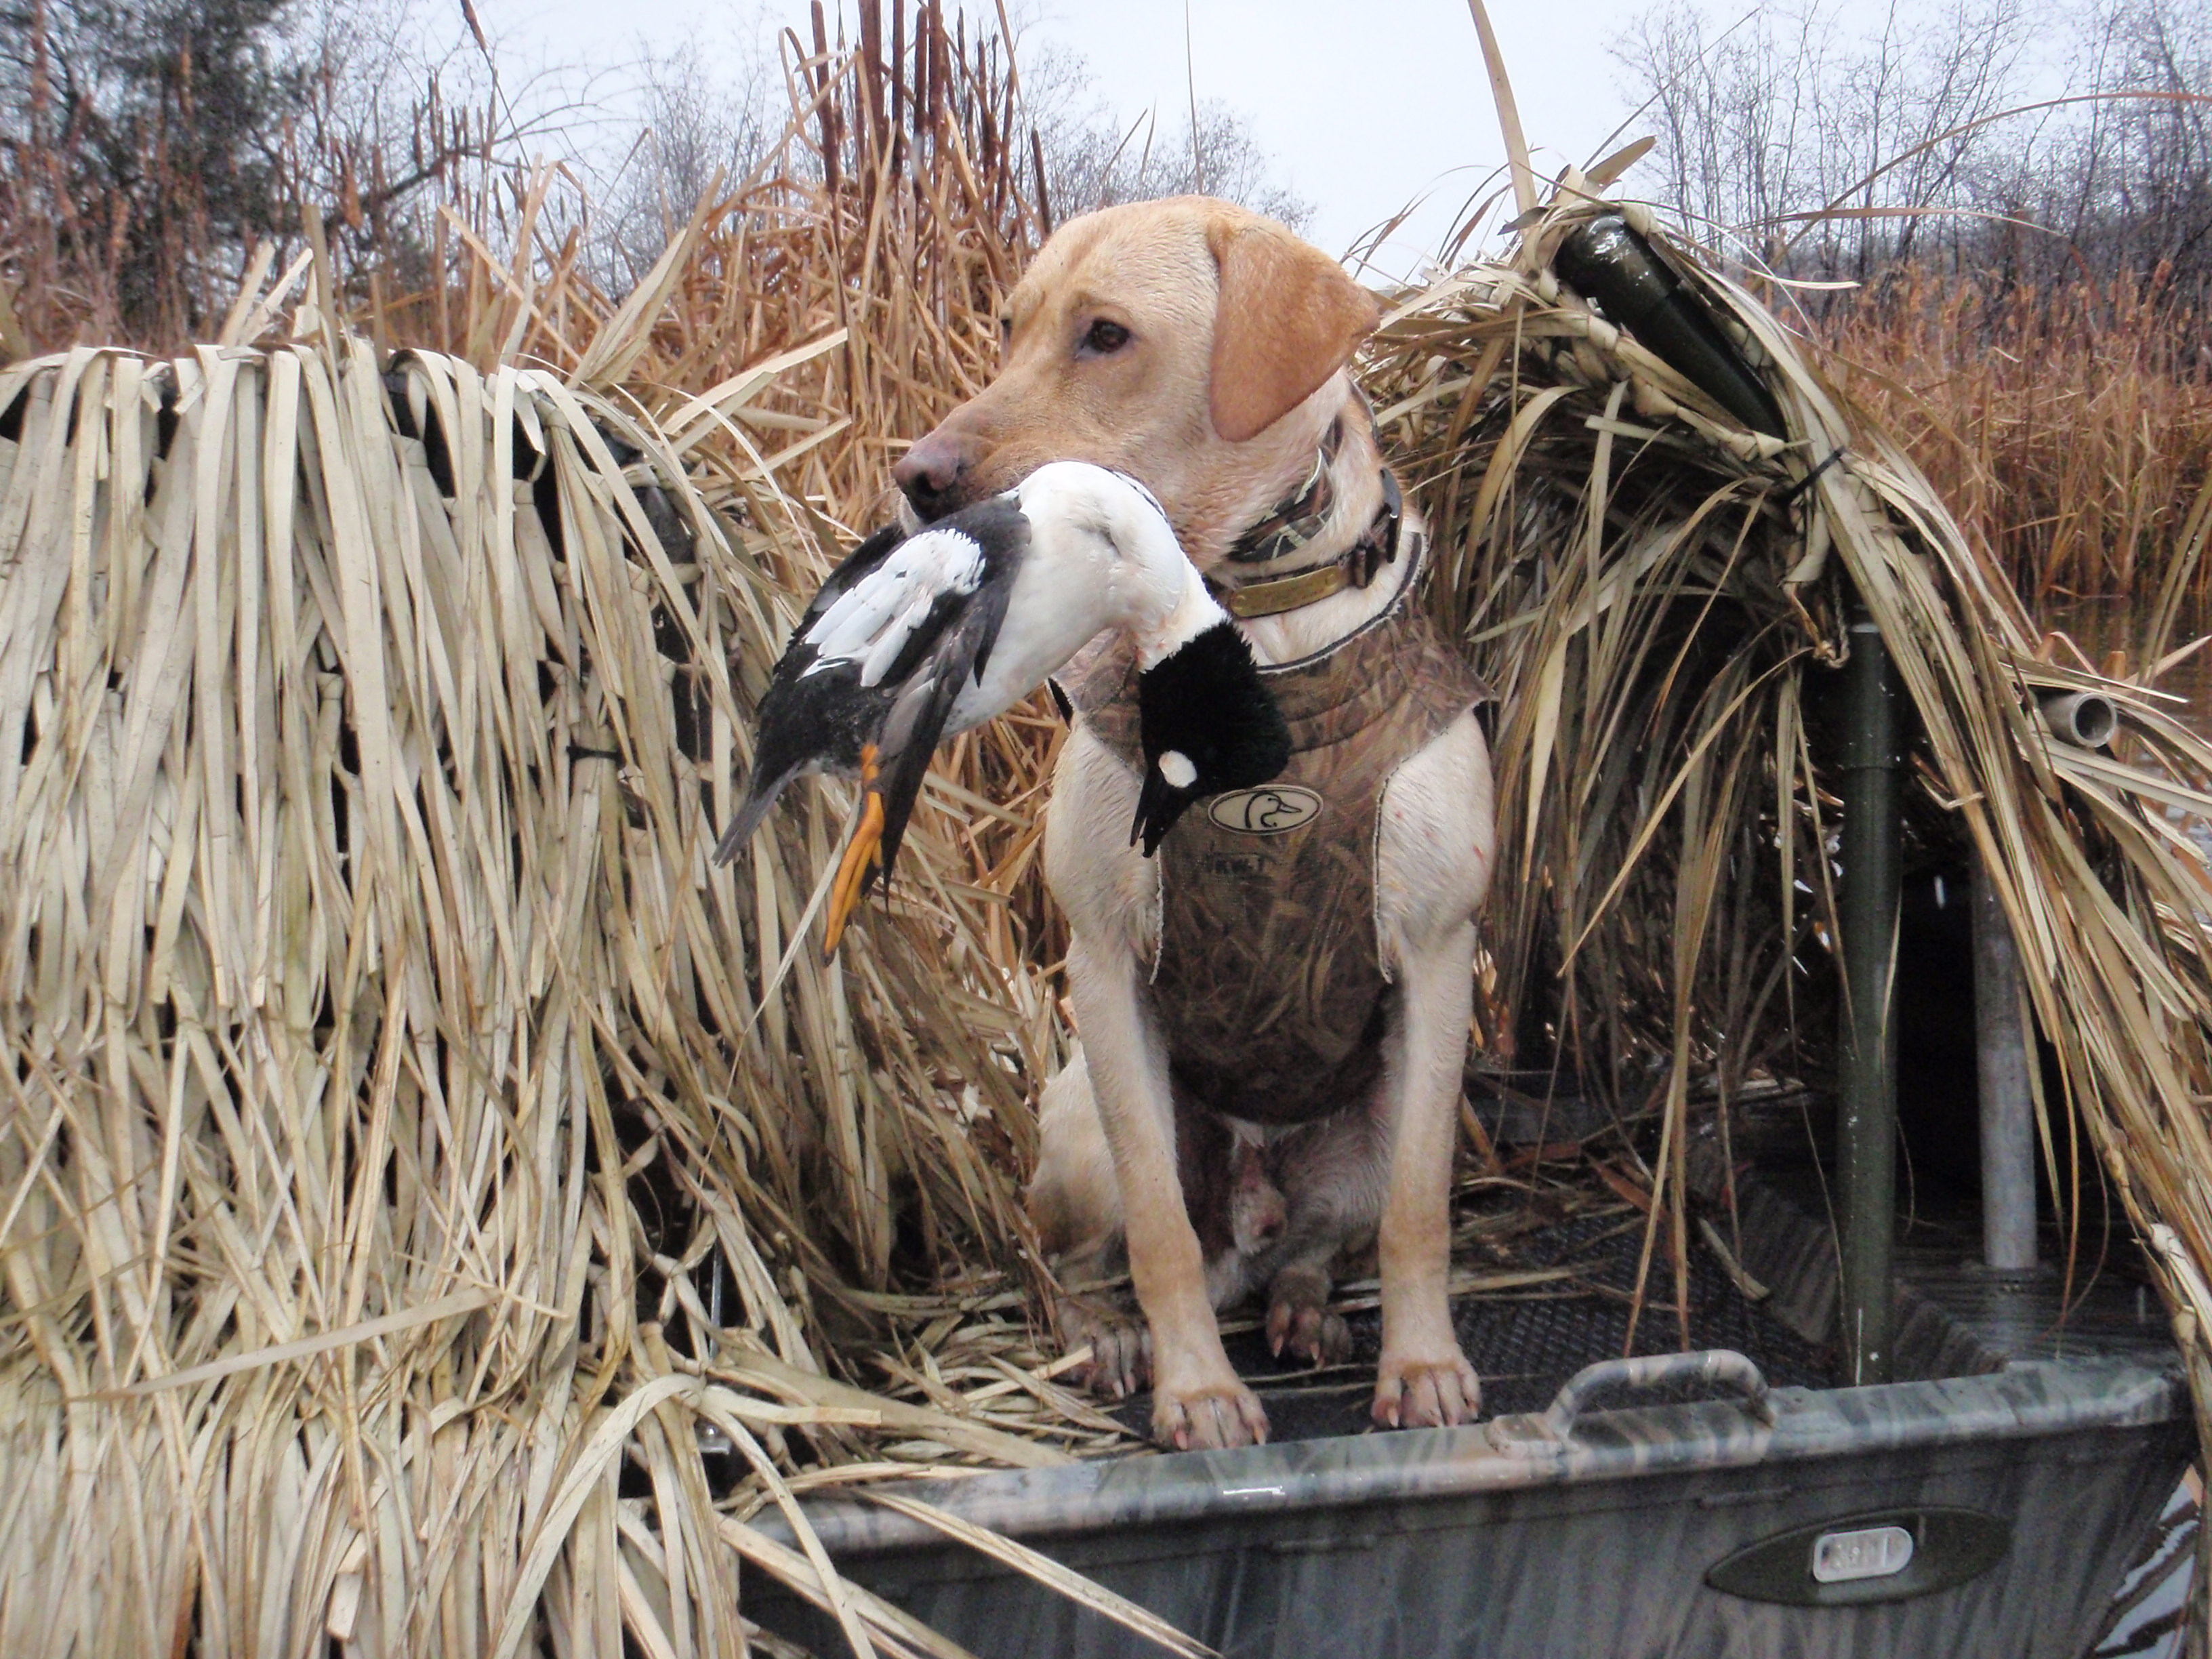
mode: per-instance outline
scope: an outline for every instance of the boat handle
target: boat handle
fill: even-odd
[[[1769,1427],[1777,1421],[1768,1385],[1756,1364],[1740,1352],[1720,1349],[1691,1352],[1613,1359],[1594,1364],[1576,1373],[1560,1389],[1540,1422],[1548,1437],[1563,1443],[1571,1437],[1581,1411],[1592,1395],[1613,1388],[1645,1388],[1699,1382],[1737,1390],[1746,1413]]]

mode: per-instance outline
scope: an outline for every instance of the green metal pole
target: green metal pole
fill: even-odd
[[[1900,892],[1899,780],[1900,693],[1886,643],[1863,605],[1854,599],[1848,614],[1850,658],[1844,670],[1842,757],[1843,811],[1840,927],[1845,1004],[1842,1018],[1838,1111],[1838,1194],[1841,1209],[1841,1310],[1847,1375],[1854,1386],[1887,1382],[1891,1375],[1896,1115],[1893,1007]]]

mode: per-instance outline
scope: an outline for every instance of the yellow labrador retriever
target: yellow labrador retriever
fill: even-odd
[[[1316,936],[1278,928],[1283,908],[1235,911],[1263,921],[1267,939],[1220,941],[1246,951],[1250,975],[1161,972],[1171,947],[1205,955],[1206,918],[1181,920],[1169,867],[1181,825],[1152,860],[1128,837],[1141,777],[1114,737],[1111,663],[1091,673],[1092,696],[1060,757],[1045,830],[1045,873],[1073,930],[1066,969],[1082,1048],[1048,1087],[1031,1213],[1071,1284],[1124,1246],[1143,1315],[1140,1327],[1078,1299],[1066,1307],[1070,1339],[1094,1344],[1091,1379],[1118,1392],[1152,1382],[1156,1437],[1176,1447],[1237,1445],[1266,1439],[1266,1413],[1225,1357],[1214,1309],[1264,1285],[1273,1343],[1318,1364],[1346,1352],[1343,1326],[1325,1312],[1331,1276],[1371,1246],[1379,1256],[1383,1334],[1373,1414],[1384,1425],[1459,1424],[1478,1412],[1479,1382],[1457,1346],[1447,1296],[1452,1157],[1470,1018],[1475,924],[1493,861],[1492,787],[1486,748],[1448,653],[1433,650],[1413,596],[1420,535],[1381,462],[1368,409],[1346,366],[1377,321],[1376,303],[1333,260],[1277,223],[1217,200],[1186,198],[1112,208],[1069,222],[1049,240],[1010,298],[1002,372],[903,457],[895,473],[916,513],[931,519],[1010,486],[1044,461],[1073,458],[1129,471],[1158,495],[1191,559],[1218,586],[1261,665],[1322,686],[1323,717],[1421,659],[1433,717],[1393,753],[1338,833],[1341,882],[1302,875],[1296,915],[1358,907]],[[1216,979],[1288,982],[1314,1024],[1352,1032],[1310,1066],[1207,1062],[1183,1036],[1184,1000],[1212,1002]],[[1279,860],[1280,830],[1324,813],[1332,783],[1238,802],[1200,833],[1230,837],[1194,881],[1236,882]],[[1213,1026],[1216,1058],[1243,1054],[1244,1027],[1280,1023],[1246,999]],[[1285,937],[1312,963],[1280,960]]]

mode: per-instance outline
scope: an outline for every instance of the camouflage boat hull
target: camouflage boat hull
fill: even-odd
[[[2030,1656],[2076,1659],[2094,1639],[2114,1589],[2191,1455],[2185,1392],[2173,1372],[2122,1359],[2018,1363],[2000,1374],[1853,1389],[1774,1389],[1770,1424],[1729,1400],[1583,1413],[1559,1440],[1533,1417],[1476,1428],[1362,1437],[1034,1471],[945,1483],[931,1501],[1029,1542],[1156,1611],[1233,1659],[1284,1659],[1312,1655],[1640,1656]],[[985,1658],[1097,1659],[1152,1650],[1137,1638],[902,1516],[852,1504],[810,1510],[839,1566]],[[1820,1538],[1880,1536],[1890,1527],[1915,1539],[1908,1569],[1824,1586],[1813,1575]],[[839,1638],[809,1611],[760,1598],[750,1615],[829,1653]],[[1765,1579],[1717,1589],[1716,1571],[1765,1545],[1782,1553]]]
[[[2189,1400],[2156,1299],[2109,1276],[2069,1301],[2058,1273],[1990,1274],[1961,1262],[1958,1237],[1923,1230],[1933,1243],[1900,1251],[1895,1323],[1904,1382],[1873,1388],[1769,1387],[1744,1356],[1666,1355],[1586,1367],[1559,1390],[1551,1409],[1453,1431],[1328,1435],[1234,1452],[1152,1455],[902,1488],[1041,1549],[1162,1615],[1232,1659],[1299,1659],[1322,1652],[1380,1659],[2079,1659],[2098,1638],[2115,1595],[2193,1453]],[[808,1510],[840,1567],[985,1658],[1103,1659],[1157,1651],[1130,1633],[903,1516],[863,1503],[822,1503]],[[1770,1339],[1782,1328],[1809,1344],[1832,1344],[1837,1310],[1832,1235],[1813,1219],[1820,1200],[1762,1176],[1740,1191],[1743,1265],[1768,1288],[1752,1316],[1705,1328],[1758,1339],[1769,1362],[1803,1371],[1805,1354]],[[747,1613],[828,1655],[842,1650],[835,1627],[761,1587]],[[1594,1325],[1556,1376],[1620,1339]]]

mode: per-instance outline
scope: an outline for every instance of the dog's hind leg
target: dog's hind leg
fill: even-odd
[[[1126,1270],[1126,1231],[1118,1185],[1079,1045],[1063,1068],[1046,1085],[1040,1102],[1039,1163],[1025,1194],[1028,1211],[1047,1257],[1065,1291],[1055,1309],[1062,1339],[1070,1352],[1088,1344],[1093,1358],[1071,1373],[1071,1381],[1121,1399],[1149,1385],[1151,1364],[1150,1334],[1145,1320],[1131,1299],[1103,1287]]]
[[[1348,1109],[1287,1134],[1269,1149],[1275,1175],[1283,1189],[1289,1218],[1279,1243],[1265,1261],[1269,1288],[1267,1334],[1273,1352],[1291,1354],[1317,1366],[1341,1362],[1349,1356],[1352,1341],[1344,1319],[1327,1307],[1334,1279],[1347,1258],[1372,1251],[1389,1173],[1389,1133],[1385,1103],[1380,1097],[1369,1108]]]
[[[1328,1308],[1334,1281],[1325,1260],[1307,1259],[1279,1267],[1271,1280],[1266,1331],[1272,1352],[1305,1360],[1316,1369],[1348,1359],[1352,1347],[1350,1328],[1341,1316]]]

